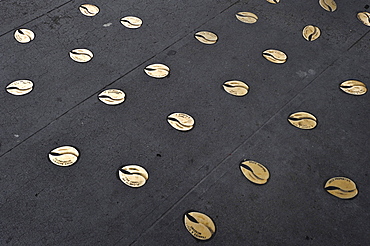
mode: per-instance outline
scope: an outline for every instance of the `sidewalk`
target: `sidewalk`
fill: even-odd
[[[261,0],[126,1],[112,0],[88,2],[99,7],[99,13],[94,16],[84,16],[78,7],[86,1],[0,1],[0,69],[2,89],[0,93],[0,245],[199,245],[184,226],[184,213],[189,210],[199,211],[213,219],[217,231],[207,245],[365,245],[369,242],[370,212],[369,186],[370,138],[369,92],[358,97],[342,91],[339,86],[345,80],[358,80],[370,87],[370,28],[355,17],[360,12],[370,12],[368,0],[337,0],[337,8],[333,13],[321,7],[318,0],[304,1],[282,0],[277,5]],[[354,181],[359,192],[354,199],[340,199],[328,193],[324,188],[325,183],[332,177],[346,177]],[[139,165],[149,173],[146,184],[139,188],[129,187],[119,179],[119,168],[127,165]],[[239,166],[244,159],[254,160],[267,168],[270,175],[267,184],[255,185],[244,176]],[[64,167],[55,165],[48,159],[51,151],[62,146],[74,146],[78,152],[77,163]],[[317,118],[317,126],[310,130],[299,129],[288,122],[288,117],[295,112],[309,112]],[[166,121],[171,113],[186,113],[195,120],[191,131],[178,131]],[[234,96],[226,92],[222,85],[229,80],[243,81],[249,88],[246,96]],[[34,84],[27,94],[20,96],[12,95],[6,88],[12,81],[29,80]],[[170,70],[165,78],[154,78],[147,75],[144,69],[151,64],[165,64]],[[264,58],[263,52],[270,49],[281,51],[287,56],[286,63],[276,64]],[[306,41],[301,32],[306,25],[318,26],[322,34],[314,41]],[[14,36],[17,29],[29,29],[35,34],[33,40],[27,43],[18,43]],[[193,36],[200,31],[208,31],[217,35],[217,42],[210,44],[201,43]],[[121,24],[121,17],[135,16],[143,20],[139,28],[128,28]],[[237,12],[252,12],[259,18],[255,23],[244,23],[235,17]],[[107,89],[120,89],[124,94],[124,99],[111,99],[112,94],[99,95]],[[89,62],[77,62],[71,59],[70,51],[85,48],[93,54],[76,51],[72,55]],[[20,94],[26,89],[12,88]],[[104,102],[121,103],[108,106]]]

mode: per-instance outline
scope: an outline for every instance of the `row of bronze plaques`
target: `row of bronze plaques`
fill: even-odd
[[[354,182],[347,178],[336,177],[328,180],[324,187],[330,194],[343,199],[350,199],[355,197],[358,193],[358,191]],[[123,166],[118,169],[118,177],[122,182],[131,187],[140,187],[144,185],[149,178],[149,174],[143,167],[136,165],[126,165],[128,166]],[[261,164],[252,160],[243,160],[239,165],[241,171],[248,180],[255,184],[262,185],[267,183],[270,177],[269,170]],[[49,152],[49,159],[53,164],[64,167],[70,166],[76,163],[80,156],[79,151],[74,146],[61,146]]]
[[[184,215],[184,223],[186,228],[192,236],[199,240],[208,240],[212,238],[216,231],[216,226],[213,220],[208,216],[206,214],[195,211],[187,211]],[[355,182],[346,177],[333,177],[324,183],[324,189],[330,194],[341,199],[352,199],[357,196],[358,192]],[[149,175],[146,169],[138,165],[127,165],[120,167],[117,171],[117,175],[118,179],[128,186],[136,188],[141,187],[146,183],[149,178]],[[270,172],[264,165],[252,160],[244,160],[238,165],[244,177],[254,184],[258,185],[262,185],[267,183],[270,177]],[[49,159],[53,164],[64,167],[73,165],[79,160],[79,152],[75,147],[69,146],[63,146],[52,150],[49,154]]]
[[[288,117],[288,121],[294,126],[301,129],[312,129],[316,127],[318,122],[317,118],[313,114],[306,112],[297,112],[292,114]],[[167,118],[168,123],[177,130],[182,131],[188,131],[193,129],[195,122],[194,118],[188,114],[184,113],[171,113]],[[125,94],[122,90],[114,89],[107,89],[98,95],[99,100],[106,104],[111,105],[116,105],[120,104],[125,101]],[[12,94],[17,95],[22,95],[27,93],[31,91],[33,86],[32,82],[28,80],[19,80],[21,81],[16,81],[7,86],[7,91]],[[237,81],[230,81],[224,83],[224,89],[228,92],[233,95],[240,96],[247,93],[249,88],[243,82]],[[358,91],[363,89],[366,93],[366,87],[363,86],[363,83],[356,81],[348,81],[342,83],[340,88],[344,91],[348,93],[350,92],[348,91],[357,92],[353,95],[359,95]],[[360,89],[356,89],[358,86]],[[360,84],[361,86],[356,85]]]
[[[22,96],[27,94],[31,92],[34,87],[34,83],[30,80],[18,80],[12,82],[6,86],[6,91],[11,94],[17,96]],[[123,103],[125,100],[125,94],[122,90],[116,89],[106,89],[98,95],[99,100],[109,105],[117,105]],[[250,90],[250,88],[244,81],[231,80],[223,83],[222,88],[228,93],[234,96],[245,96]],[[339,87],[342,91],[352,95],[357,95],[357,96],[366,94],[367,90],[367,86],[363,82],[355,80],[348,80],[341,83]],[[153,64],[148,66],[143,70],[150,76],[156,78],[161,78],[166,77],[169,73],[169,69],[166,65],[160,64]]]
[[[81,4],[79,8],[82,14],[86,15],[87,16],[94,16],[98,14],[100,10],[96,5],[88,4]],[[337,5],[335,1],[336,0],[319,0],[318,2],[323,9],[330,12],[333,12],[337,10]],[[280,3],[280,0],[265,0],[268,2],[274,4]]]
[[[28,43],[35,39],[35,35],[33,31],[25,28],[20,28],[15,31],[14,37],[18,42],[23,43]],[[313,41],[320,37],[321,31],[319,27],[312,25],[306,25],[302,31],[302,35],[305,39],[309,41]],[[218,41],[218,37],[215,33],[208,31],[202,31],[195,33],[195,37],[201,42],[205,44],[214,44]],[[126,27],[132,29],[136,29],[142,26],[142,21],[140,18],[132,16],[128,16],[121,18],[121,24]],[[258,22],[258,17],[256,14],[249,12],[239,12],[234,16],[240,21],[244,23],[252,24]],[[357,14],[357,18],[366,26],[370,26],[370,12],[361,12]]]
[[[21,28],[15,31],[14,36],[17,41],[21,43],[27,43],[34,40],[35,36],[34,32],[28,29]],[[309,41],[314,41],[320,36],[321,32],[319,28],[312,25],[308,25],[303,29],[302,34],[305,39]],[[207,44],[213,44],[217,42],[218,38],[216,34],[211,32],[206,31],[196,32],[195,37],[201,42]],[[136,29],[142,26],[143,22],[139,17],[133,16],[127,16],[120,19],[121,24],[126,27],[132,29]],[[239,12],[235,14],[235,15],[238,20],[244,23],[252,24],[257,22],[259,18],[257,15],[251,12]],[[90,4],[83,4],[78,7],[82,14],[92,17],[98,14],[100,10],[97,6]],[[332,12],[336,10],[337,6],[334,0],[320,0],[319,2],[322,8],[328,11]],[[365,26],[370,26],[370,12],[357,12],[357,17]],[[278,4],[281,0],[267,0],[268,2]]]

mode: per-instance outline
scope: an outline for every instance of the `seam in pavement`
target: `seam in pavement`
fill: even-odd
[[[2,34],[0,34],[0,38],[5,35],[11,32],[20,28],[25,25],[34,21],[52,12],[53,11],[54,11],[75,0],[70,0],[50,10],[43,14],[28,21]]]
[[[368,31],[361,37],[359,37],[361,38],[357,40],[354,44],[350,46],[347,50],[348,51],[351,49],[359,42],[370,32],[370,30]]]

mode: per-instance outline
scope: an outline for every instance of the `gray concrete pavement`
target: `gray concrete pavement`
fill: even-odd
[[[262,0],[238,1],[124,1],[91,1],[100,8],[100,13],[93,17],[82,16],[77,7],[85,1],[53,1],[47,4],[36,1],[1,1],[3,25],[0,30],[0,69],[2,77],[0,131],[0,243],[6,245],[195,245],[199,243],[187,231],[183,223],[183,214],[188,210],[202,211],[214,220],[218,231],[206,245],[366,245],[369,240],[369,182],[367,165],[369,161],[369,93],[362,96],[347,95],[338,88],[344,80],[355,79],[370,85],[369,45],[370,29],[356,18],[357,12],[366,11],[367,0],[337,1],[338,8],[333,14],[321,8],[317,1],[282,1],[275,5]],[[328,178],[344,175],[356,182],[360,194],[352,200],[342,200],[328,194],[323,187]],[[142,188],[130,188],[117,179],[117,168],[130,163],[145,167],[150,175],[147,182]],[[271,176],[266,185],[256,186],[243,177],[238,165],[244,158],[260,162],[269,169]],[[79,162],[69,167],[59,167],[48,161],[48,154],[52,149],[66,145],[76,146],[80,152]],[[195,128],[188,132],[178,132],[165,121],[171,112],[186,112],[195,118]],[[296,111],[307,111],[318,117],[318,126],[311,130],[301,130],[289,124],[287,117]],[[126,94],[126,102],[116,106],[108,106],[98,100],[97,95],[106,88],[122,89]],[[35,85],[32,92],[23,96],[13,96],[5,91],[6,84],[19,79],[31,79]],[[235,97],[222,90],[223,82],[236,79],[246,82],[251,88],[245,97]],[[163,63],[170,67],[170,76],[156,80],[146,75],[142,69],[152,63]],[[284,51],[289,56],[286,64],[273,64],[262,57],[262,51],[272,48]],[[89,63],[76,63],[69,58],[69,51],[76,48],[89,48],[95,56]],[[19,44],[12,35],[18,27],[33,29],[37,38],[28,44]],[[201,30],[213,31],[220,38],[215,45],[205,45],[194,39],[194,33]],[[310,23],[319,26],[322,33],[319,39],[309,43],[302,36],[302,28]],[[143,26],[138,29],[127,29],[119,23],[120,17],[135,15],[143,19]],[[234,17],[238,11],[249,11],[258,15],[259,19],[255,24],[243,24]]]

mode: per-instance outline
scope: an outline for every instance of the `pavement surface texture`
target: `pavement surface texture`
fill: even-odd
[[[346,80],[358,80],[370,86],[370,29],[357,18],[358,12],[369,12],[370,0],[336,0],[337,8],[334,12],[326,11],[317,0],[282,0],[276,4],[261,0],[150,0],[95,0],[88,2],[100,8],[96,16],[83,16],[78,7],[86,1],[2,0],[0,6],[0,245],[340,245],[367,245],[370,241],[370,183],[369,179],[370,149],[370,92],[360,96],[346,94],[338,86]],[[209,241],[196,240],[184,226],[184,215],[189,209],[209,215],[217,230]],[[346,177],[355,182],[359,193],[352,199],[341,199],[330,194],[324,188],[326,181],[334,177]],[[150,176],[143,187],[130,188],[118,178],[119,167],[132,164],[144,167]],[[238,166],[245,158],[259,162],[269,170],[270,178],[266,184],[257,185],[248,180]],[[49,159],[49,152],[61,146],[75,146],[79,152],[78,162],[70,166],[56,166]],[[188,113],[195,119],[194,129],[186,132],[178,131],[167,122],[167,116],[174,112]],[[317,126],[310,130],[299,129],[288,122],[289,115],[299,111],[312,113],[317,119]],[[126,94],[125,101],[115,106],[104,104],[97,96],[106,89],[120,89]],[[248,94],[241,97],[229,95],[221,85],[228,80],[241,80],[249,86]],[[21,97],[9,94],[6,87],[15,80],[32,80],[34,89]],[[170,68],[169,76],[159,79],[149,77],[144,71],[145,66],[156,63],[165,64]],[[268,48],[282,51],[289,57],[284,64],[273,64],[261,55]],[[79,48],[91,50],[95,56],[88,62],[80,63],[70,59],[70,51]],[[307,24],[320,27],[321,35],[316,41],[306,41],[302,35],[302,30]],[[209,45],[199,42],[194,36],[197,31],[209,31],[218,35],[217,43]],[[36,37],[28,43],[18,43],[13,34],[20,28],[32,30]],[[143,22],[141,28],[131,29],[121,25],[120,19],[126,16],[138,16]],[[255,13],[259,20],[252,24],[240,22],[234,14],[242,11]]]

